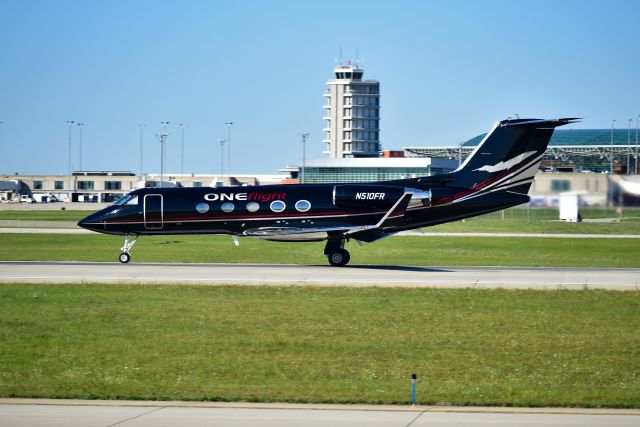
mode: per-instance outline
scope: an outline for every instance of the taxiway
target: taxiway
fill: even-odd
[[[257,264],[141,263],[134,262],[124,265],[117,263],[77,262],[23,262],[2,261],[0,265],[0,282],[59,283],[106,283],[115,284],[142,283],[222,285],[226,284],[355,286],[408,287],[458,287],[532,289],[579,289],[596,288],[618,290],[640,290],[640,269],[553,268],[535,267],[442,267],[355,265],[339,268],[321,265]]]
[[[615,426],[637,426],[640,421],[640,410],[579,409],[575,408],[492,408],[420,406],[416,407],[380,405],[319,405],[183,402],[77,401],[56,401],[48,399],[0,399],[0,427],[32,427],[46,425],[52,427],[96,426],[105,427],[115,426],[146,427],[174,426],[193,427],[217,425],[232,426],[263,426],[267,427],[284,426],[398,426],[429,427],[489,425],[502,427],[515,426],[523,427],[578,426],[594,427]]]

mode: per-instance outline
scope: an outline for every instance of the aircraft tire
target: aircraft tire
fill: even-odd
[[[348,251],[344,249],[339,249],[334,252],[328,254],[328,259],[329,263],[333,266],[343,266],[348,263],[350,259],[350,255]]]
[[[129,262],[131,257],[130,254],[126,253],[127,252],[122,252],[119,256],[119,262],[125,264]]]

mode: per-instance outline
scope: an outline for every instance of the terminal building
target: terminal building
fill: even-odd
[[[316,184],[323,183],[345,183],[381,181],[397,179],[413,178],[450,172],[457,167],[457,162],[447,159],[439,158],[417,157],[410,158],[400,157],[389,158],[381,157],[373,158],[312,159],[306,162],[303,182]]]
[[[220,176],[209,174],[165,174],[161,180],[159,174],[151,174],[140,176],[128,171],[76,171],[71,176],[65,175],[7,175],[0,177],[0,202],[18,202],[22,201],[45,202],[52,202],[56,201],[109,203],[138,188],[159,187],[215,187],[232,185],[236,186],[278,184],[282,183],[285,175],[246,175]]]
[[[572,192],[579,193],[582,204],[591,206],[636,205],[640,204],[640,145],[637,138],[637,130],[625,129],[556,129],[541,162],[541,166],[529,193],[533,204],[542,205],[557,205],[560,193]],[[479,144],[487,134],[480,134],[457,146],[406,147],[405,152],[410,156],[418,156],[433,160],[437,158],[454,160],[458,163],[463,162]]]
[[[565,172],[592,172],[631,175],[637,175],[640,171],[639,166],[640,145],[638,144],[637,129],[633,133],[633,139],[631,130],[589,129],[555,129],[548,148],[543,158],[541,166],[542,171]],[[487,134],[482,134],[472,138],[458,146],[406,147],[405,151],[411,155],[423,157],[455,159],[462,161],[469,155]]]

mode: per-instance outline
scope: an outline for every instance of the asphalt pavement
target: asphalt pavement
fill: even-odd
[[[477,426],[516,426],[520,427],[579,426],[593,427],[618,426],[623,427],[640,425],[640,410],[579,409],[569,408],[502,408],[407,406],[259,404],[245,403],[88,401],[64,401],[28,399],[0,399],[0,427],[34,427],[38,426],[91,427],[150,427],[253,426],[276,427],[299,426],[330,426],[335,427],[358,426],[422,427]]]
[[[512,267],[432,267],[410,266],[352,265],[340,268],[323,265],[263,264],[142,263],[132,262],[128,264],[88,262],[43,262],[1,261],[0,266],[0,282],[61,283],[103,283],[116,284],[137,283],[222,285],[228,284],[353,286],[408,287],[438,287],[457,288],[461,287],[527,289],[579,289],[596,288],[618,290],[640,290],[640,269]]]

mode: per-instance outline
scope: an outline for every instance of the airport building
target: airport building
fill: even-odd
[[[557,205],[560,193],[572,192],[579,195],[581,204],[590,206],[637,205],[640,201],[640,144],[637,143],[636,130],[626,129],[556,129],[552,137],[541,163],[540,171],[537,175],[529,193],[534,205]],[[463,162],[483,140],[486,134],[481,134],[458,146],[410,147],[405,148],[407,155],[433,159],[437,158],[454,160],[458,163]]]
[[[541,170],[563,172],[591,172],[621,174],[638,174],[640,170],[640,147],[637,136],[637,128],[633,132],[629,129],[620,129],[612,131],[608,129],[555,129],[541,165]],[[482,140],[486,134],[481,134],[471,139],[459,146],[409,147],[404,148],[409,154],[423,157],[457,159],[464,160]]]
[[[371,182],[425,176],[453,171],[457,166],[457,162],[446,158],[431,159],[423,157],[406,158],[404,151],[382,151],[380,136],[380,83],[375,80],[363,80],[364,71],[360,66],[349,63],[335,67],[333,78],[327,81],[328,88],[324,94],[326,101],[324,106],[325,114],[323,119],[326,123],[324,130],[325,158],[305,159],[304,166],[289,166],[279,171],[291,174],[286,183],[303,183],[307,184],[328,183]]]
[[[372,158],[312,159],[305,164],[304,182],[312,184],[325,183],[345,183],[382,181],[396,179],[413,178],[449,172],[453,171],[457,166],[457,162],[448,159],[417,157],[411,158],[397,157],[393,158],[378,157]]]
[[[350,64],[337,66],[334,71],[335,78],[326,82],[329,87],[324,95],[327,103],[323,106],[326,112],[323,118],[326,122],[324,130],[326,148],[324,152],[331,158],[362,157],[377,157],[380,150],[379,124],[380,118],[380,85],[378,81],[372,80],[362,80],[364,70],[356,65],[352,65]]]
[[[150,174],[142,176],[126,171],[76,171],[71,176],[65,175],[16,175],[0,177],[0,202],[51,202],[58,201],[111,203],[125,194],[138,188],[159,187],[203,187],[208,186],[215,187],[231,185],[237,186],[252,185],[281,184],[285,175],[250,175],[220,176],[209,174],[165,174],[161,180],[159,174]]]

